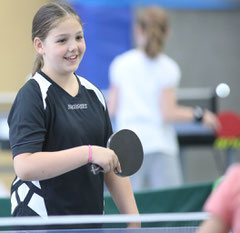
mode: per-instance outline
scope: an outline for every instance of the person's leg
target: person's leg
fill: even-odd
[[[225,152],[226,160],[226,169],[235,163],[239,162],[239,151],[236,149],[232,148],[228,148],[228,150],[227,148]]]
[[[151,165],[149,171],[149,187],[153,189],[158,189],[163,188],[174,187],[182,185],[183,181],[182,173],[179,158],[180,157],[176,156],[167,155],[160,153],[155,153],[148,155],[151,160]]]
[[[148,166],[148,162],[147,162],[149,158],[146,157],[148,156],[144,156],[144,158],[143,163],[141,167],[137,173],[136,173],[130,177],[131,182],[133,190],[134,191],[141,191],[146,188],[146,175],[148,171],[149,167]]]

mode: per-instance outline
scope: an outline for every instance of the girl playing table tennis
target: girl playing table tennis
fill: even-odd
[[[197,121],[203,123],[210,128],[217,129],[219,124],[215,115],[211,112],[207,110],[203,110],[199,107],[195,108],[179,105],[176,98],[176,90],[179,85],[181,74],[179,66],[175,61],[164,52],[164,46],[167,38],[169,27],[169,18],[167,12],[158,6],[150,6],[138,10],[133,24],[136,47],[116,56],[111,63],[109,70],[110,85],[108,103],[110,117],[115,117],[117,131],[126,128],[133,130],[139,137],[143,145],[144,153],[144,162],[139,172],[131,176],[132,184],[135,191],[146,189],[158,189],[182,185],[182,173],[179,158],[179,147],[176,133],[173,124],[177,122]]]
[[[32,39],[37,55],[31,79],[20,89],[9,114],[8,122],[10,130],[10,140],[16,177],[12,184],[11,191],[12,216],[37,216],[46,217],[52,215],[68,215],[103,214],[103,190],[104,180],[120,212],[126,214],[138,214],[138,212],[129,179],[116,176],[113,170],[122,171],[116,154],[111,150],[105,148],[108,139],[112,133],[112,129],[104,97],[97,87],[84,78],[76,75],[75,73],[86,49],[81,19],[68,4],[61,3],[50,3],[40,8],[33,19],[32,30]],[[104,172],[94,176],[88,168],[92,162],[104,168]],[[140,223],[129,223],[127,227],[139,227]],[[92,225],[88,227],[97,227]]]

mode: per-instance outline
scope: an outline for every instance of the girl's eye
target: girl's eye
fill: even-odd
[[[58,43],[62,43],[66,42],[66,39],[61,39],[56,42]]]
[[[76,37],[76,40],[80,40],[84,37],[81,35],[80,35]]]

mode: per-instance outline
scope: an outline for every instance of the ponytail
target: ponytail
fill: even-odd
[[[146,43],[144,47],[144,50],[147,55],[151,58],[157,57],[156,56],[160,53],[161,53],[164,47],[164,36],[165,36],[163,32],[159,31],[159,29],[155,26],[156,27],[152,26],[148,28],[146,34]]]
[[[34,76],[36,72],[40,70],[43,66],[43,60],[42,56],[43,55],[37,54],[35,58],[35,59],[32,72],[32,76]]]
[[[147,7],[138,11],[137,16],[137,23],[140,27],[146,38],[145,45],[144,43],[143,48],[148,57],[153,58],[154,58],[160,53],[163,51],[165,39],[167,34],[168,26],[168,16],[166,11],[159,7]]]

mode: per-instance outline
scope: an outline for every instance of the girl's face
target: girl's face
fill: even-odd
[[[43,71],[50,75],[67,75],[77,70],[80,63],[85,52],[86,48],[85,42],[83,34],[83,30],[81,25],[77,19],[73,17],[68,17],[59,22],[52,30],[50,30],[45,40],[41,42],[42,50],[41,49],[44,62]]]

